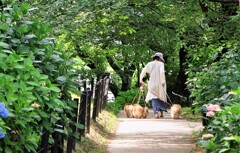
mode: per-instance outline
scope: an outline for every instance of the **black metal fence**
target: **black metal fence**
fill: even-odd
[[[76,98],[75,97],[74,102],[76,102],[78,107],[77,107],[73,110],[75,114],[76,114],[74,118],[71,119],[72,123],[71,121],[70,127],[73,133],[79,131],[80,135],[78,139],[81,141],[81,137],[84,137],[86,133],[90,133],[90,126],[91,117],[95,122],[99,114],[105,108],[107,101],[107,97],[109,82],[109,75],[106,75],[105,77],[97,82],[95,86],[95,90],[86,89],[81,93],[80,98]],[[43,133],[41,140],[41,143],[39,147],[40,148],[38,152],[41,153],[64,153],[64,152],[68,153],[72,153],[72,151],[76,149],[76,144],[75,137],[71,136],[68,136],[65,140],[62,133],[58,131],[55,131],[52,135],[52,136],[54,140],[54,144],[49,144],[48,141],[49,143],[50,132],[44,128]],[[74,123],[79,123],[83,125],[85,127],[82,129],[78,129],[75,125]],[[60,129],[64,130],[64,126],[59,123],[55,125],[59,129]],[[93,106],[92,104],[93,101]]]

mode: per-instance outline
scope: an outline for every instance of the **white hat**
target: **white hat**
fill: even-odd
[[[165,61],[163,58],[163,54],[159,52],[158,52],[151,56],[152,58],[157,57],[158,57],[162,60],[163,60],[164,63]]]

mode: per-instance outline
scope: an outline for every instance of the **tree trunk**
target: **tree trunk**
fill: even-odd
[[[123,74],[119,74],[121,78],[122,82],[121,92],[122,91],[126,91],[130,89],[131,87],[132,78],[134,71],[135,70],[131,68],[131,69],[124,70],[124,73]]]
[[[187,101],[183,102],[185,103],[182,102],[182,105],[185,105],[190,106],[191,104],[191,103],[188,97],[190,96],[190,93],[188,89],[187,88],[186,83],[187,79],[186,70],[185,72],[186,68],[186,65],[183,64],[186,64],[187,54],[187,53],[184,46],[180,48],[179,55],[179,68],[180,66],[179,71],[177,78],[177,83],[176,87],[178,88],[177,90],[178,94],[183,96],[186,97]],[[181,98],[180,101],[182,101],[182,100]]]

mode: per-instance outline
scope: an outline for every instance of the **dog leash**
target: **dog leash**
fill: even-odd
[[[144,92],[147,93],[147,91],[146,87],[140,87],[140,89],[142,93],[143,94],[141,94],[144,101],[144,106],[147,107],[146,104],[144,94]]]
[[[167,97],[169,100],[171,104],[170,106],[174,105],[173,104],[173,103],[167,93],[168,92],[165,92],[167,96]]]
[[[185,97],[176,93],[175,94],[172,90],[172,94],[173,94],[180,97],[181,98],[188,98],[186,97]]]
[[[131,104],[133,104],[136,98],[140,93],[140,88],[137,94],[136,94]],[[139,99],[139,98],[138,97],[138,99]],[[139,102],[138,101],[138,103],[139,103]]]
[[[173,103],[165,90],[164,91],[171,104],[168,103],[166,99],[166,102],[164,103],[166,103],[170,106],[174,105],[173,104]]]
[[[144,99],[144,92],[146,92],[146,88],[144,87],[140,87],[137,94],[135,96],[132,102],[132,104],[133,104],[137,96],[138,96],[137,104],[139,104],[141,97],[142,95],[143,101]],[[144,104],[146,108],[146,102],[144,101]]]

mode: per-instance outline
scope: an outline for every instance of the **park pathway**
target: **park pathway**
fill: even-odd
[[[109,143],[107,147],[108,153],[194,153],[194,149],[193,140],[191,136],[195,126],[201,124],[197,122],[189,122],[184,119],[180,118],[181,119],[175,120],[171,119],[169,113],[164,113],[164,118],[156,119],[154,118],[152,110],[150,110],[149,114],[147,119],[141,119],[127,118],[122,110],[118,116],[119,122],[118,128],[115,135]]]

